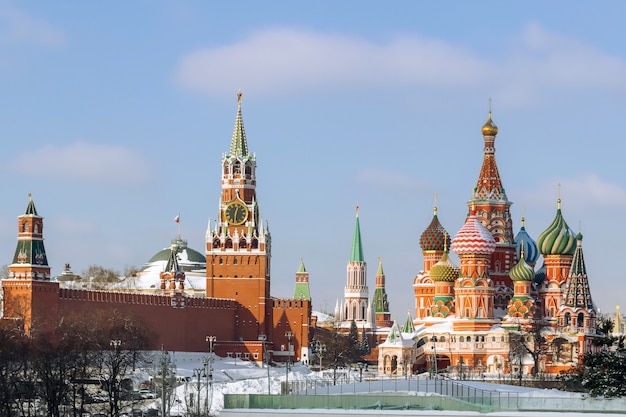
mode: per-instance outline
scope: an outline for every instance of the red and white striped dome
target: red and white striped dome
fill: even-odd
[[[452,249],[457,255],[474,254],[485,254],[489,255],[495,251],[496,243],[494,238],[492,235],[477,218],[473,212],[467,219],[464,225],[452,240]]]

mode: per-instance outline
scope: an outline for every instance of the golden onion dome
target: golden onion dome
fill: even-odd
[[[488,119],[486,123],[484,124],[482,128],[482,132],[483,136],[496,136],[498,132],[498,130],[497,126],[493,123],[491,110],[490,110],[488,115]]]

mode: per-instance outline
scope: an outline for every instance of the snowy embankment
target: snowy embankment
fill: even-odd
[[[207,397],[210,404],[211,415],[220,414],[224,406],[224,394],[281,394],[281,384],[287,379],[290,383],[299,381],[304,390],[307,382],[333,377],[331,371],[326,371],[323,375],[299,364],[293,364],[287,375],[285,367],[260,368],[256,363],[230,358],[214,357],[213,366],[212,383],[208,384],[208,378],[194,378],[194,370],[203,369],[206,354],[198,353],[175,352],[170,354],[177,376],[188,379],[187,383],[182,383],[176,390],[171,411],[171,416],[185,416],[190,397],[197,396],[199,390],[203,408]],[[462,381],[463,385],[472,389],[495,393],[504,396],[514,396],[519,407],[530,412],[488,413],[495,417],[522,415],[528,417],[540,416],[545,417],[545,413],[531,412],[538,410],[580,410],[580,413],[559,413],[560,417],[576,416],[593,417],[598,405],[599,400],[590,399],[582,394],[565,392],[553,389],[537,389],[508,385],[496,385],[478,381]],[[358,372],[342,376],[351,378],[351,384],[340,384],[308,389],[308,394],[338,394],[388,392],[403,392],[408,395],[434,395],[435,388],[434,384],[445,382],[426,379],[401,379],[367,380],[357,382]],[[259,417],[279,414],[336,415],[338,410],[309,410],[305,412],[290,410],[261,410],[253,413]],[[625,399],[605,400],[605,410],[612,413],[624,412],[626,405]],[[412,415],[472,415],[477,414],[472,412],[441,412],[410,410]],[[371,410],[376,415],[401,415],[401,412],[390,410]],[[160,399],[143,407],[160,409]],[[371,414],[366,410],[355,410],[356,414]],[[350,415],[349,411],[345,410],[337,415]],[[235,416],[231,411],[227,410],[223,414]],[[247,414],[251,414],[253,410],[247,410]]]

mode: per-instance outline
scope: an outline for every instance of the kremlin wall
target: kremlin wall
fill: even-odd
[[[556,374],[578,364],[584,354],[594,349],[592,342],[597,333],[597,310],[591,298],[582,247],[583,235],[574,233],[565,222],[559,198],[554,220],[536,241],[527,234],[522,217],[520,231],[514,235],[509,201],[495,161],[495,143],[498,132],[490,111],[482,130],[484,151],[482,165],[468,206],[468,214],[464,225],[453,237],[442,227],[435,205],[433,219],[418,239],[423,254],[423,269],[413,278],[407,277],[407,287],[412,286],[416,305],[402,323],[393,321],[385,288],[385,276],[381,260],[376,271],[374,294],[370,297],[357,207],[353,241],[348,263],[343,298],[337,302],[332,324],[325,323],[331,330],[347,333],[354,322],[371,350],[363,353],[370,361],[377,361],[379,374],[398,375],[419,372],[454,372],[461,375]],[[221,201],[213,226],[209,220],[204,255],[189,249],[180,236],[140,271],[137,285],[99,290],[75,288],[70,284],[52,279],[43,242],[43,221],[30,198],[24,214],[18,217],[18,245],[6,279],[1,282],[4,293],[3,320],[19,320],[27,331],[54,326],[61,320],[77,319],[88,312],[120,312],[138,319],[158,336],[154,348],[178,351],[207,351],[207,336],[216,336],[215,353],[260,362],[267,351],[274,361],[313,362],[317,318],[313,314],[308,274],[302,262],[295,275],[293,299],[276,299],[271,296],[271,236],[263,220],[256,192],[256,157],[250,153],[244,129],[240,95],[230,150],[221,157]],[[449,256],[451,250],[459,257],[460,265],[455,265]],[[541,255],[544,265],[536,267]]]

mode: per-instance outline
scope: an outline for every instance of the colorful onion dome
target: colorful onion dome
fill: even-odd
[[[558,199],[557,213],[551,225],[543,232],[539,236],[537,243],[540,253],[544,255],[573,255],[576,248],[576,242],[575,235],[569,227],[562,216],[560,204],[562,200]]]
[[[517,259],[521,259],[521,255],[523,251],[525,262],[534,265],[539,257],[539,253],[537,245],[535,241],[530,237],[525,228],[525,221],[522,216],[522,225],[517,235],[515,236],[514,241],[516,248]]]
[[[463,226],[456,235],[452,241],[452,248],[457,255],[472,254],[483,254],[488,255],[494,252],[496,247],[496,243],[494,237],[485,227],[476,216],[473,210]]]
[[[534,282],[536,285],[542,284],[546,277],[546,268],[545,263],[543,263],[539,270],[535,273]]]
[[[431,267],[430,272],[430,276],[433,281],[446,282],[452,282],[459,278],[460,274],[460,268],[453,264],[450,260],[448,254],[447,249],[443,254],[440,260]]]
[[[535,276],[535,271],[531,266],[526,263],[523,248],[518,263],[510,270],[509,274],[512,281],[532,281]]]
[[[434,209],[434,214],[430,224],[421,235],[419,240],[422,251],[443,251],[447,241],[450,242],[450,235],[440,223],[437,216],[437,206]]]
[[[498,130],[497,126],[493,123],[491,110],[490,110],[488,115],[488,119],[481,129],[482,131],[483,136],[496,136],[498,132]]]

